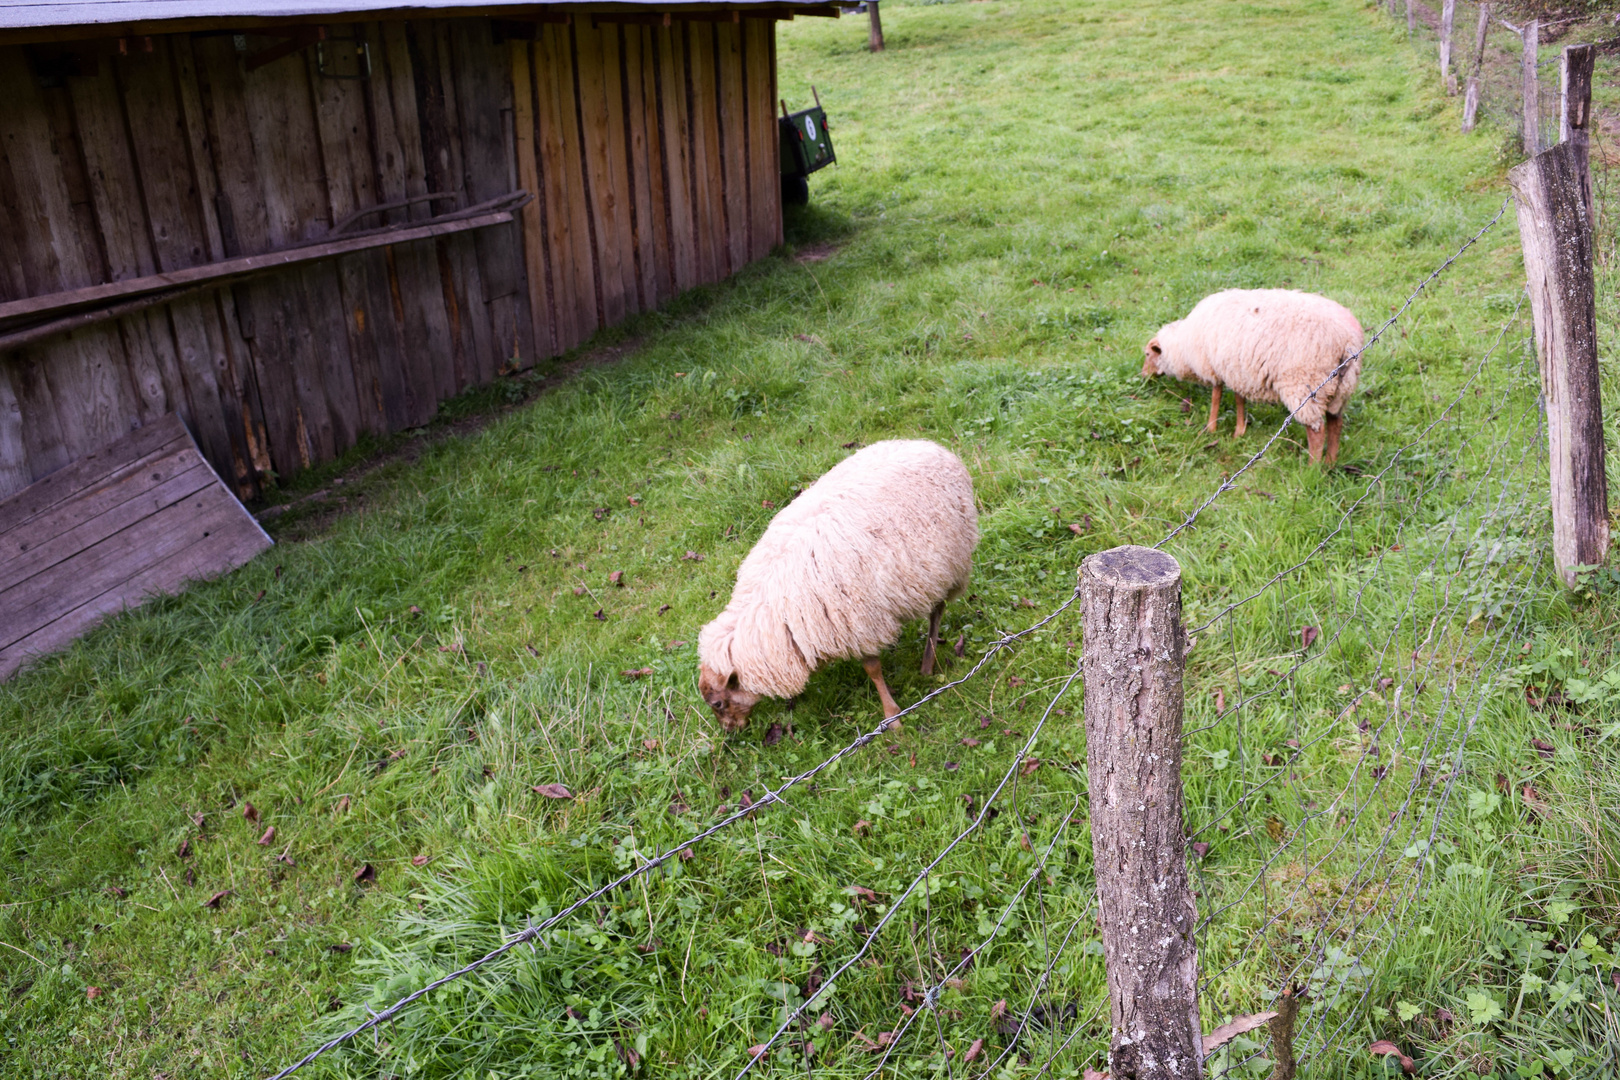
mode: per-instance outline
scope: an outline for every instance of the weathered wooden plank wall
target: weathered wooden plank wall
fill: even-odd
[[[216,470],[246,499],[272,479],[336,457],[364,437],[424,424],[446,397],[575,346],[603,327],[699,284],[720,280],[770,250],[782,237],[775,121],[774,21],[767,18],[675,18],[669,27],[584,14],[559,22],[496,25],[478,18],[328,25],[328,42],[369,45],[371,76],[339,79],[323,73],[313,47],[250,70],[247,58],[276,39],[217,32],[150,37],[151,51],[76,46],[76,69],[41,62],[49,46],[0,46],[0,235],[0,302],[199,265],[321,238],[358,210],[445,191],[453,197],[373,214],[365,226],[415,221],[525,188],[535,196],[516,223],[362,252],[193,295],[0,354],[0,498],[173,411],[183,418]]]

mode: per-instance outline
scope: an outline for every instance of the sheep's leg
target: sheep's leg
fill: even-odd
[[[941,620],[945,605],[944,601],[940,601],[933,609],[930,615],[930,621],[927,639],[921,665],[921,674],[928,676],[933,674]]]
[[[863,658],[862,663],[865,670],[877,690],[884,712],[884,716],[886,720],[895,716],[900,710],[887,686],[882,673],[880,657],[874,656]]]
[[[1336,463],[1341,443],[1343,420],[1342,414],[1327,414],[1325,421],[1325,443],[1324,458],[1327,464],[1331,465]]]
[[[1309,453],[1309,460],[1313,463],[1318,463],[1322,460],[1326,438],[1326,432],[1324,424],[1313,428],[1307,428],[1307,442]]]
[[[1214,433],[1217,429],[1217,424],[1221,395],[1221,385],[1217,382],[1212,386],[1210,411],[1206,428],[1206,433]]]
[[[1240,395],[1234,394],[1236,401],[1236,424],[1234,438],[1241,438],[1246,430],[1246,422],[1245,399]]]

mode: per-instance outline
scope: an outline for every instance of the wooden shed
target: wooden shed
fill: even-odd
[[[433,0],[406,7],[383,0],[86,0],[51,4],[0,0],[0,313],[0,498],[175,412],[216,470],[245,499],[271,479],[335,457],[363,437],[424,424],[446,397],[572,347],[594,331],[697,285],[722,279],[781,241],[774,23],[797,14],[836,15],[834,6],[806,3],[574,3],[504,6]]]

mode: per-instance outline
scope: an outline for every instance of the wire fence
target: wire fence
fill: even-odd
[[[1516,306],[1427,426],[1357,478],[1361,488],[1303,557],[1241,596],[1201,590],[1183,601],[1192,640],[1186,684],[1186,856],[1195,879],[1203,1027],[1300,989],[1306,1002],[1292,1043],[1301,1061],[1321,1060],[1341,1049],[1396,928],[1413,929],[1426,888],[1473,871],[1446,849],[1440,822],[1464,778],[1464,753],[1483,711],[1506,690],[1530,607],[1551,581],[1544,563],[1545,441],[1527,318]],[[763,1071],[989,1078],[1016,1061],[1019,1076],[1076,1075],[1101,1061],[1110,1038],[1095,897],[1075,885],[1090,876],[1084,764],[1038,760],[1035,749],[1081,675],[1078,656],[989,793],[970,802],[967,824],[916,868],[831,969],[785,999],[773,1032],[750,1051],[735,1078]],[[942,695],[980,677],[992,660],[1049,626],[1078,603],[1078,590],[1029,628],[1000,635],[963,674],[743,807],[576,898],[477,958],[433,978],[323,1043],[270,1078],[279,1080],[404,1014],[413,1004],[484,968],[500,978],[505,956],[523,947],[552,948],[570,919],[719,834],[772,808]],[[975,908],[972,944],[960,944],[965,907],[953,882],[971,845],[1002,814],[1014,824],[1029,864],[1001,905]],[[865,972],[880,944],[888,957],[909,956],[897,1011],[868,1018],[842,1048],[829,1044],[819,1014],[843,982]],[[1276,1049],[1258,1030],[1233,1038],[1209,1055],[1212,1077],[1265,1075]],[[1155,545],[1173,552],[1277,445],[1289,416],[1250,458]],[[979,984],[970,975],[1015,930],[1031,957],[1021,985]],[[1365,346],[1375,347],[1433,283],[1502,219],[1507,203],[1418,285]],[[994,994],[988,1030],[965,1014],[968,998]],[[1038,791],[1026,779],[1042,764],[1050,766]],[[347,1052],[363,1059],[377,1044],[358,1043]]]

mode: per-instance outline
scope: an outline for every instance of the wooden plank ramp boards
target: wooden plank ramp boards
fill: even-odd
[[[213,577],[238,567],[272,545],[272,541],[211,468],[178,415],[171,413],[0,501],[0,680],[6,679],[31,660],[63,648],[109,615],[135,607],[154,595],[177,593],[189,581]]]

